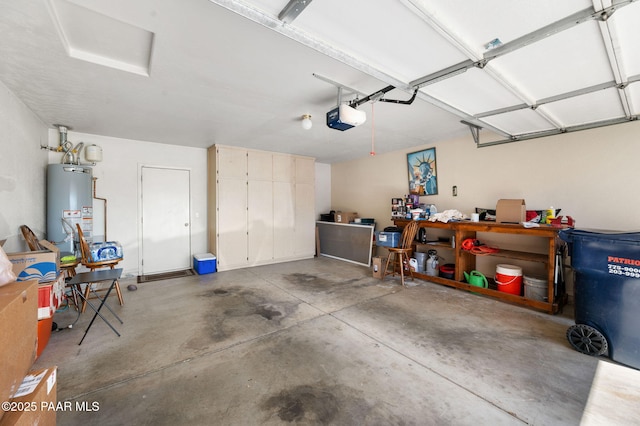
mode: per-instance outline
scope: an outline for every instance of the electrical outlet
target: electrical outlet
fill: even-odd
[[[452,194],[455,198],[457,195],[457,186],[454,185],[452,188]]]

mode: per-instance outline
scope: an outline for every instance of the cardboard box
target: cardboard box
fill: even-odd
[[[18,281],[24,281],[32,279],[36,279],[40,282],[48,282],[55,281],[58,277],[60,270],[60,256],[59,249],[54,245],[42,239],[39,243],[48,250],[12,253],[6,253],[13,265],[12,269],[16,276]]]
[[[49,283],[40,283],[38,286],[38,312],[37,319],[39,320],[51,318],[55,312],[62,303],[65,297],[65,284],[64,273],[60,273],[57,280]]]
[[[343,223],[347,224],[354,221],[354,219],[358,217],[358,213],[356,212],[347,212],[337,211],[335,214],[335,222],[338,223]]]
[[[216,272],[217,268],[217,261],[216,256],[210,253],[206,253],[204,254],[198,254],[193,256],[193,267],[196,272],[200,275],[205,274],[212,273]]]
[[[61,411],[65,406],[60,407],[61,404],[72,404],[69,402],[57,402],[57,367],[48,368],[29,372],[21,383],[20,389],[18,395],[9,401],[10,405],[15,406],[15,410],[7,411],[0,421],[0,426],[30,426],[34,425],[45,426],[56,426],[56,411],[59,407]],[[76,406],[69,406],[69,410]]]
[[[497,201],[496,212],[496,223],[521,223],[526,221],[526,205],[524,199],[501,199]]]
[[[38,297],[37,280],[31,280],[26,282],[14,282],[0,287],[0,324],[2,324],[2,333],[0,333],[0,402],[8,401],[18,389],[24,377],[31,368],[35,360],[37,348],[37,315]],[[0,410],[0,418],[4,412]]]
[[[383,278],[383,269],[386,262],[386,258],[382,258],[382,257],[377,256],[372,258],[372,263],[373,277],[376,278]]]

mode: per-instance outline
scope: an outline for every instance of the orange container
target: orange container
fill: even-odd
[[[38,320],[38,341],[37,346],[36,359],[39,357],[47,345],[50,337],[51,336],[53,320],[51,317],[46,319]]]
[[[522,289],[522,268],[513,265],[499,264],[496,267],[496,273],[495,280],[498,290],[504,292],[517,295],[521,295]]]

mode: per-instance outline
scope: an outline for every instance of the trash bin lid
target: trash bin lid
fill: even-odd
[[[640,231],[620,231],[610,230],[588,229],[564,229],[559,232],[559,236],[562,240],[570,243],[574,241],[574,239],[598,239],[622,241],[636,243],[640,243]]]

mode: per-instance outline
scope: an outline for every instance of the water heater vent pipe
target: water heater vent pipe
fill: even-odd
[[[63,147],[67,141],[67,127],[62,125],[58,125],[59,137],[59,146]]]

